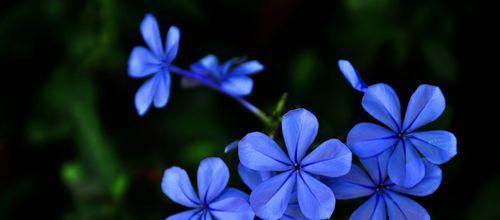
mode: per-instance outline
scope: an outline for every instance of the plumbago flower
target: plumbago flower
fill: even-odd
[[[203,76],[219,85],[224,92],[237,96],[244,96],[251,93],[253,86],[253,80],[248,76],[262,71],[265,67],[259,62],[254,60],[245,62],[241,62],[241,59],[231,59],[223,63],[219,63],[218,58],[215,56],[210,54],[202,58],[196,63],[191,65],[191,71],[202,76]],[[182,83],[183,85],[188,87],[199,84],[199,82],[190,78],[184,77]]]
[[[421,127],[437,119],[443,112],[445,108],[445,98],[441,91],[438,87],[430,85],[420,85],[410,98],[404,119],[402,119],[400,102],[396,93],[389,85],[381,83],[369,86],[362,81],[357,72],[348,61],[340,60],[339,67],[353,87],[365,93],[362,102],[363,108],[376,119],[383,123],[386,127],[381,126],[371,123],[359,123],[352,128],[347,137],[347,144],[355,155],[361,158],[369,158],[388,151],[390,156],[388,162],[388,175],[394,183],[406,187],[413,187],[425,177],[425,162],[420,154],[432,164],[443,164],[457,154],[456,139],[452,133],[440,130],[421,132],[415,131]]]
[[[164,107],[167,103],[170,95],[171,79],[169,69],[178,52],[180,33],[177,27],[173,26],[168,31],[165,43],[165,47],[163,46],[157,21],[153,15],[147,13],[141,24],[141,32],[144,39],[149,48],[138,46],[133,49],[128,62],[128,70],[129,76],[136,78],[141,78],[150,77],[139,89],[135,96],[135,107],[140,115],[144,115],[153,103],[156,108]]]
[[[238,151],[240,162],[246,167],[261,172],[278,172],[276,175],[264,181],[254,188],[250,196],[250,203],[256,215],[264,219],[277,219],[283,216],[291,200],[293,193],[296,192],[299,209],[305,217],[312,219],[326,219],[332,215],[335,204],[335,196],[331,189],[318,180],[318,176],[335,177],[341,176],[350,171],[352,155],[348,148],[336,138],[325,141],[309,154],[305,155],[317,135],[318,127],[318,121],[312,113],[304,109],[296,109],[285,114],[282,119],[282,130],[288,155],[268,136],[259,132],[255,132],[248,134],[239,142]]]
[[[395,184],[388,178],[387,171],[387,165],[391,155],[388,151],[381,154],[381,155],[367,159],[361,159],[361,162],[366,169],[368,175],[359,167],[353,164],[350,172],[346,175],[338,178],[328,178],[324,182],[329,185],[334,192],[337,198],[341,200],[348,199],[354,199],[364,197],[369,197],[369,199],[353,212],[350,219],[355,220],[386,220],[384,219],[395,220],[405,219],[412,220],[429,220],[430,216],[424,208],[414,201],[405,196],[404,194],[421,197],[429,195],[436,191],[440,184],[442,179],[442,170],[437,166],[424,159],[425,176],[419,183],[412,187],[408,188],[402,187]]]
[[[178,167],[173,167],[165,170],[161,186],[163,191],[172,201],[190,208],[191,210],[170,216],[166,220],[196,220],[200,219],[207,220],[211,219],[246,220],[253,220],[254,214],[248,202],[248,195],[234,188],[226,188],[229,178],[229,170],[225,163],[219,158],[206,158],[199,164],[197,180],[198,186],[198,196],[195,192],[187,174],[184,170]]]

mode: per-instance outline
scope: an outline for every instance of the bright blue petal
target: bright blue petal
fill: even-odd
[[[300,108],[287,112],[282,118],[282,131],[284,138],[286,146],[290,159],[296,163],[300,163],[300,162],[311,145],[314,141],[317,134],[318,128],[318,121],[314,114],[305,109]]]
[[[191,210],[179,213],[168,217],[166,220],[198,220],[201,218],[202,212],[202,211],[195,209],[196,210]]]
[[[313,151],[305,157],[302,161],[302,169],[308,172],[316,175],[320,175],[330,177],[336,177],[344,175],[348,173],[351,167],[352,158],[352,154],[350,150],[343,143],[336,139],[331,139],[326,141],[321,144]]]
[[[259,62],[254,60],[255,61],[249,61],[241,64],[237,67],[233,69],[231,74],[234,75],[245,75],[254,74],[260,72],[264,69],[264,66],[260,63]]]
[[[258,132],[253,132],[248,134],[239,142],[238,147],[238,151],[240,162],[245,166],[251,169],[259,171],[284,171],[290,169],[291,164],[289,159],[280,147],[268,136],[262,133]]]
[[[389,149],[374,157],[364,159],[360,159],[361,162],[368,172],[368,173],[375,184],[375,185],[379,185],[383,183],[384,183],[387,178],[387,172],[388,162],[392,153],[392,149]]]
[[[389,160],[388,169],[388,173],[391,180],[398,185],[405,187],[413,187],[422,180],[425,174],[425,168],[423,160],[415,149],[410,142],[406,141],[400,141],[396,147],[394,151]]]
[[[273,172],[264,171],[264,172],[253,170],[246,167],[239,163],[238,168],[238,172],[243,182],[252,190],[256,188],[259,184],[273,176]]]
[[[402,219],[413,220],[430,220],[430,217],[428,213],[424,208],[414,201],[406,197],[394,192],[386,191],[384,194],[384,199],[386,203],[387,211],[390,220],[398,220]]]
[[[154,106],[158,108],[164,107],[167,103],[170,95],[171,79],[171,75],[167,72],[163,72],[158,74],[158,81],[156,91],[154,98]]]
[[[210,214],[216,219],[220,219],[237,220],[241,219],[246,220],[244,219],[253,220],[254,218],[254,213],[247,200],[237,195],[236,196],[232,195],[234,192],[229,195],[223,195],[229,193],[225,192],[222,196],[218,198],[214,201],[209,204]],[[232,192],[231,190],[227,192]]]
[[[163,57],[164,52],[161,40],[160,33],[160,32],[156,18],[152,15],[147,13],[141,24],[141,32],[144,39],[146,43],[153,52],[157,58],[159,58]]]
[[[386,218],[386,210],[385,203],[383,197],[378,194],[374,194],[373,196],[359,207],[360,208],[356,209],[350,217],[350,220],[385,220]]]
[[[435,120],[442,114],[444,110],[446,105],[444,96],[439,88],[435,86],[427,85],[420,85],[417,89],[412,95],[409,102],[406,113],[404,121],[404,130],[410,132],[415,130],[422,126],[427,124]]]
[[[372,116],[386,125],[394,131],[398,132],[401,127],[401,108],[398,96],[392,88],[386,84],[380,83],[368,87],[363,98],[362,103],[363,108]]]
[[[431,194],[436,191],[439,187],[441,183],[442,177],[442,172],[439,166],[435,165],[431,163],[424,159],[425,171],[425,175],[421,182],[411,188],[405,188],[397,185],[393,185],[390,189],[395,191],[416,196],[426,196]]]
[[[410,134],[409,137],[410,142],[431,162],[435,164],[440,164],[444,163],[448,161],[457,154],[457,141],[455,137],[452,133],[445,131],[429,131],[427,132],[415,132]]]
[[[222,90],[223,90],[228,93],[235,96],[244,96],[250,94],[253,88],[253,80],[250,78],[246,76],[232,76],[234,77],[230,77],[223,81],[221,86]]]
[[[143,47],[139,46],[134,48],[132,52],[128,61],[128,70],[129,76],[137,78],[141,78],[152,74],[160,71],[161,64],[159,60],[147,49]]]
[[[398,139],[396,134],[392,131],[388,129],[378,125],[371,123],[359,123],[352,128],[349,133],[347,137],[347,144],[350,148],[354,154],[361,158],[373,157],[373,156],[377,155],[391,147],[392,147],[397,143]]]
[[[211,212],[207,212],[203,213],[201,220],[213,220],[213,218],[211,214],[209,213]]]
[[[210,54],[204,57],[194,64],[191,65],[191,70],[192,70],[196,73],[204,75],[211,74],[209,73],[217,71],[219,61],[215,55]]]
[[[302,212],[307,218],[314,219],[326,219],[330,218],[333,213],[335,206],[335,197],[331,189],[323,183],[311,176],[305,172],[299,172],[297,179],[297,195],[300,208]]]
[[[144,115],[152,104],[156,89],[158,81],[158,75],[155,75],[155,76],[149,79],[140,87],[135,96],[135,106],[137,111],[140,116]]]
[[[296,178],[296,173],[293,171],[288,171],[275,176],[259,185],[252,193],[250,196],[250,203],[256,215],[264,219],[277,219],[281,217],[285,211],[289,203],[292,192],[295,188]]]
[[[204,202],[208,203],[218,196],[224,190],[227,185],[229,178],[229,170],[225,163],[219,158],[206,158],[200,162],[197,178],[199,198]]]
[[[178,167],[173,167],[165,170],[161,185],[163,192],[173,201],[182,205],[193,208],[199,206],[200,202],[192,186],[186,171]]]
[[[375,193],[376,186],[369,177],[366,173],[357,166],[353,164],[349,173],[344,176],[336,178],[327,178],[323,181],[332,189],[336,198],[342,200],[358,198],[367,196]]]
[[[179,46],[180,34],[180,33],[179,29],[175,26],[171,26],[167,34],[165,48],[166,53],[165,62],[170,63],[174,60],[177,55]]]
[[[235,188],[229,187],[222,192],[220,196],[215,199],[218,200],[222,200],[228,198],[235,197],[240,198],[247,201],[249,200],[249,195],[242,191]]]
[[[365,92],[367,88],[367,86],[363,81],[360,76],[358,72],[352,65],[349,61],[345,60],[338,60],[338,65],[340,69],[344,76],[352,86],[355,89],[361,92]]]
[[[282,216],[281,220],[301,220],[308,219],[303,215],[299,205],[297,196],[297,192],[293,192],[291,197],[287,208],[285,212],[283,218]]]

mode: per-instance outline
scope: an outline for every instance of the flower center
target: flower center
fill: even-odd
[[[301,169],[301,165],[297,163],[294,164],[294,168],[296,171],[300,171]]]
[[[406,133],[405,132],[401,132],[399,133],[398,134],[398,138],[401,139],[406,139]]]

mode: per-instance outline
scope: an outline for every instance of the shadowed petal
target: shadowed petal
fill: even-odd
[[[410,142],[431,162],[435,164],[440,164],[444,163],[448,161],[457,154],[457,141],[455,137],[452,133],[445,131],[429,131],[427,132],[415,132],[410,134],[409,137]]]
[[[164,52],[161,40],[160,33],[158,25],[156,18],[152,15],[147,13],[141,24],[141,32],[144,39],[146,43],[153,52],[157,58],[159,58],[163,57]]]
[[[290,169],[290,162],[286,155],[276,143],[268,136],[262,133],[258,132],[253,132],[248,134],[239,142],[238,147],[238,151],[240,162],[245,166],[251,169],[259,171],[282,171]]]
[[[407,141],[399,141],[399,142],[389,160],[388,169],[388,173],[391,180],[395,183],[401,186],[408,187],[413,187],[422,180],[425,174],[425,167],[423,163],[423,160],[413,146]]]
[[[296,175],[294,171],[287,171],[271,178],[258,186],[253,191],[250,197],[250,203],[257,216],[264,219],[277,219],[281,217],[285,211],[288,205],[292,192],[295,188],[296,179]]]
[[[166,53],[165,62],[170,63],[174,60],[177,55],[178,51],[180,37],[180,33],[179,29],[175,26],[171,26],[167,34],[165,47],[167,48],[165,49]]]
[[[207,75],[211,73],[212,72],[217,71],[219,61],[215,55],[210,54],[204,57],[194,64],[191,65],[191,69],[196,73],[204,75]]]
[[[232,76],[234,77],[230,77],[225,80],[224,81],[221,86],[224,91],[232,95],[239,96],[244,96],[250,94],[253,88],[253,80],[250,78],[246,76]]]
[[[302,160],[302,169],[310,173],[330,177],[336,177],[344,175],[350,171],[352,159],[352,154],[348,148],[343,143],[336,139],[331,139],[324,142]]]
[[[143,47],[139,46],[134,48],[132,52],[128,61],[128,73],[130,77],[140,78],[159,72],[161,63],[149,50]]]
[[[186,171],[178,167],[173,167],[165,170],[161,185],[163,192],[173,201],[182,205],[193,208],[199,206],[200,202],[192,186]]]
[[[260,62],[253,60],[254,61],[249,61],[241,64],[237,67],[232,70],[232,74],[235,75],[245,75],[254,74],[260,72],[264,69],[264,67]]]
[[[352,128],[348,134],[346,143],[352,151],[356,155],[361,158],[373,157],[388,149],[396,144],[398,140],[396,133],[388,129],[378,125],[371,123],[359,123]]]
[[[152,104],[156,89],[158,81],[158,75],[155,75],[155,76],[145,81],[145,83],[140,87],[135,96],[135,106],[137,111],[140,116],[144,115]]]
[[[406,197],[394,192],[387,191],[382,195],[384,195],[384,199],[386,203],[387,211],[390,220],[397,220],[401,219],[412,220],[430,220],[430,217],[428,213],[424,208],[414,201]]]
[[[386,210],[385,203],[383,197],[378,194],[374,194],[373,196],[359,207],[360,208],[356,209],[350,217],[350,220],[385,220],[386,218]]]
[[[341,200],[358,198],[367,196],[375,193],[376,186],[369,177],[366,173],[357,166],[353,164],[349,173],[344,176],[336,178],[326,178],[324,182],[332,189],[336,198]]]
[[[392,153],[392,149],[389,149],[374,157],[364,159],[360,159],[361,162],[368,172],[368,173],[372,179],[376,186],[377,185],[382,184],[387,178],[387,172],[388,162]]]
[[[227,185],[229,178],[229,170],[225,163],[219,158],[207,158],[202,160],[199,166],[197,178],[199,198],[204,202],[208,203],[218,196],[224,190]]]
[[[258,171],[250,169],[246,167],[239,163],[238,168],[238,172],[242,180],[249,188],[253,190],[254,189],[261,183],[266,180],[272,177],[274,172],[264,171]]]
[[[179,213],[168,217],[166,220],[199,220],[202,214],[202,211],[195,209],[196,210],[191,210]]]
[[[287,208],[281,220],[302,220],[307,219],[302,213],[302,212],[298,203],[297,192],[295,192],[297,191],[293,192],[291,197]]]
[[[158,82],[156,92],[154,98],[154,106],[158,108],[164,107],[167,103],[170,95],[171,79],[171,75],[167,72],[163,72],[158,74]]]
[[[414,131],[420,127],[429,123],[435,120],[442,114],[444,110],[446,105],[444,96],[438,86],[425,85],[420,85],[417,89],[412,95],[410,99],[404,121],[404,129],[408,132]]]
[[[425,171],[425,175],[421,182],[414,186],[410,188],[406,188],[396,185],[391,186],[390,189],[399,192],[416,196],[426,196],[431,194],[438,189],[442,179],[442,172],[439,166],[435,165],[431,163],[424,159]]]
[[[213,218],[211,214],[209,213],[211,212],[204,212],[201,219],[204,220],[212,220]]]
[[[250,220],[254,219],[254,214],[252,209],[248,203],[248,201],[240,196],[238,194],[234,195],[235,191],[228,191],[212,202],[211,202],[209,206],[211,215],[216,219],[220,219],[237,220],[241,219],[245,220],[246,219]]]
[[[331,189],[321,182],[315,178],[311,176],[305,172],[299,172],[297,180],[297,195],[300,208],[302,212],[307,218],[314,219],[326,219],[330,218],[332,214],[335,207],[335,197]]]
[[[387,84],[380,83],[368,87],[365,92],[362,102],[363,108],[372,116],[386,125],[394,131],[397,132],[401,129],[401,109],[399,99],[395,91]]]
[[[349,61],[345,60],[338,60],[338,65],[345,78],[346,78],[353,88],[361,92],[365,92],[368,86],[364,83],[360,76],[358,72],[352,65]]]
[[[312,113],[305,109],[300,108],[287,112],[282,118],[282,130],[286,146],[290,159],[296,163],[300,163],[306,152],[314,141],[317,134],[318,128],[318,121],[316,117]]]

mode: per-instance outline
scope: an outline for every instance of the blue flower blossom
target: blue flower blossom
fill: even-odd
[[[199,165],[197,178],[198,188],[198,196],[195,192],[187,174],[184,170],[178,167],[173,167],[165,170],[161,186],[163,191],[172,201],[190,208],[191,210],[170,216],[166,220],[196,220],[201,219],[206,220],[211,219],[246,220],[253,220],[254,214],[248,202],[248,195],[234,188],[226,188],[229,178],[229,170],[225,163],[219,158],[206,158]]]
[[[455,136],[450,132],[440,130],[417,132],[419,128],[437,119],[443,112],[446,106],[444,96],[438,87],[424,84],[419,86],[412,95],[408,104],[404,118],[402,118],[400,101],[395,91],[387,84],[379,83],[361,90],[365,92],[362,102],[362,106],[367,112],[387,127],[380,126],[372,123],[359,123],[352,128],[347,137],[347,144],[353,153],[362,158],[372,157],[389,150],[388,175],[394,183],[406,187],[412,187],[421,181],[425,175],[425,166],[420,154],[433,164],[443,164],[457,154],[457,142]],[[363,84],[361,79],[354,79],[360,75],[353,75],[349,68],[344,68],[344,74],[349,73],[352,79],[351,83],[356,88]]]
[[[223,63],[219,63],[218,57],[210,54],[201,59],[196,63],[191,65],[191,71],[205,77],[218,85],[222,91],[235,96],[244,96],[251,93],[253,86],[253,80],[248,76],[260,72],[265,68],[262,64],[255,60],[243,62],[239,59],[231,59]],[[199,84],[199,82],[190,78],[185,77],[182,82],[183,86],[190,87]]]
[[[442,179],[442,171],[438,166],[424,160],[425,177],[419,183],[412,187],[408,188],[402,187],[395,184],[388,178],[387,171],[387,165],[390,159],[390,152],[385,152],[378,156],[360,160],[368,174],[358,166],[352,165],[351,171],[347,175],[337,178],[329,178],[324,181],[333,191],[338,199],[342,200],[349,199],[354,199],[364,197],[369,197],[369,199],[353,212],[350,219],[355,220],[383,220],[387,219],[392,220],[408,219],[415,220],[429,220],[430,216],[426,210],[416,202],[405,196],[409,195],[421,197],[429,195],[436,191],[440,184]]]
[[[133,49],[128,62],[128,70],[129,76],[136,78],[141,78],[150,77],[139,89],[135,96],[135,106],[140,116],[144,115],[153,103],[156,108],[164,107],[167,103],[170,95],[171,79],[169,69],[178,52],[180,33],[177,27],[173,26],[168,31],[164,47],[162,43],[160,32],[157,21],[153,15],[147,13],[141,24],[141,33],[148,47],[138,46]]]
[[[282,119],[282,130],[288,155],[268,136],[259,132],[254,132],[246,135],[239,143],[238,150],[240,162],[247,168],[261,172],[277,172],[277,175],[267,179],[254,188],[250,196],[250,203],[256,215],[264,219],[277,219],[283,216],[295,192],[297,196],[298,207],[303,215],[311,219],[326,219],[332,215],[335,205],[335,197],[331,189],[317,179],[321,176],[336,177],[346,174],[350,170],[352,155],[348,148],[337,139],[331,139],[324,142],[306,156],[306,153],[313,143],[318,131],[318,121],[312,113],[304,109],[296,109],[285,114]]]

